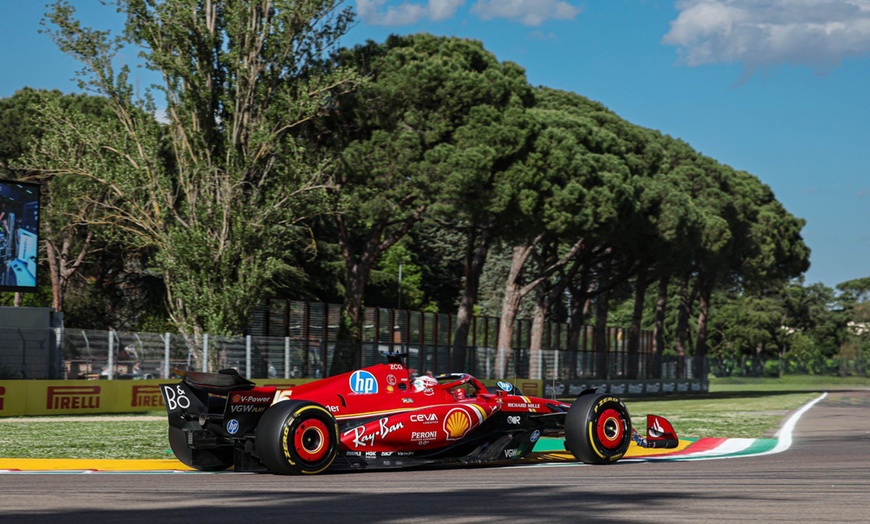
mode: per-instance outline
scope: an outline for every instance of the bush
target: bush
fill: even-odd
[[[764,364],[764,377],[779,377],[781,374],[781,369],[780,360],[767,360]]]

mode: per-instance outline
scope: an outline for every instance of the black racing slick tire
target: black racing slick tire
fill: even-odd
[[[187,442],[187,433],[181,429],[170,426],[168,435],[170,447],[178,460],[188,467],[203,471],[220,471],[225,470],[233,466],[234,456],[234,450],[232,446],[223,446],[206,449],[192,449]]]
[[[256,431],[256,448],[260,460],[271,472],[281,474],[317,474],[328,468],[336,458],[339,447],[338,425],[332,414],[324,407],[316,403],[307,401],[288,400],[275,403],[263,414]]]
[[[631,424],[627,408],[619,398],[609,395],[590,393],[578,397],[569,409],[565,422],[565,441],[567,450],[579,461],[589,464],[611,464],[622,458],[628,449],[631,439]]]

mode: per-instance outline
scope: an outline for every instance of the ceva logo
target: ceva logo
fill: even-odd
[[[355,371],[350,377],[349,382],[350,389],[353,393],[362,394],[374,394],[378,393],[378,386],[377,381],[372,373],[364,370]]]

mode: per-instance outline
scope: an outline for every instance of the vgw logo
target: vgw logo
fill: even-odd
[[[373,374],[367,371],[359,370],[350,375],[349,384],[352,392],[359,394],[373,394],[378,393],[378,384]]]

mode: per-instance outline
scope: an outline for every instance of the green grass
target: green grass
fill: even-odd
[[[723,437],[734,438],[752,438],[771,437],[784,417],[791,411],[819,396],[819,393],[799,393],[779,394],[773,393],[749,397],[737,396],[720,398],[715,396],[706,395],[701,398],[687,398],[671,400],[648,401],[625,399],[634,426],[643,433],[645,415],[651,413],[663,416],[670,421],[681,438]]]
[[[681,438],[721,437],[735,438],[739,437],[752,438],[771,437],[786,416],[792,411],[817,397],[824,391],[870,387],[870,379],[838,379],[830,377],[785,377],[781,379],[711,379],[709,394],[662,397],[650,400],[629,398],[624,399],[635,424],[642,433],[645,414],[652,413],[664,416],[670,420]],[[174,458],[168,446],[166,416],[161,412],[153,412],[146,415],[125,416],[107,415],[96,417],[24,417],[0,419],[0,457],[11,458],[150,459]]]
[[[98,417],[88,417],[84,419],[75,417],[29,418],[24,417],[0,420],[0,457],[11,458],[70,458],[93,459],[152,459],[175,458],[169,449],[166,415],[160,417],[120,416],[105,415]]]
[[[870,378],[864,377],[839,378],[826,376],[787,376],[780,378],[714,378],[710,380],[709,392],[702,395],[688,395],[677,398],[666,397],[650,401],[646,400],[624,399],[637,429],[643,427],[645,415],[651,413],[664,416],[670,421],[681,438],[723,437],[734,438],[755,438],[772,437],[785,417],[792,411],[819,396],[822,392],[855,388],[870,388]]]

